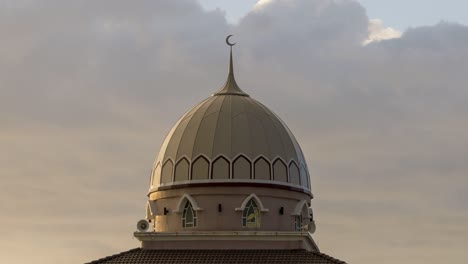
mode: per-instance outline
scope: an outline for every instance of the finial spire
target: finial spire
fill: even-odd
[[[229,75],[234,75],[233,61],[232,54],[232,45],[230,48],[230,58],[229,71]]]
[[[229,75],[233,75],[234,74],[233,71],[234,70],[233,67],[232,50],[232,47],[237,44],[235,43],[231,43],[229,42],[229,38],[230,38],[234,35],[228,35],[226,39],[226,44],[230,46],[230,58],[229,71]]]
[[[232,54],[232,47],[237,44],[229,42],[229,38],[230,38],[234,35],[228,35],[226,39],[226,43],[230,46],[230,57],[229,68],[228,77],[223,87],[217,92],[213,95],[233,95],[248,96],[248,94],[247,94],[240,89],[235,80],[234,75],[233,59]]]

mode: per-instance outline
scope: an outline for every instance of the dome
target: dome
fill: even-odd
[[[228,183],[247,184],[267,184],[282,187],[295,189],[310,193],[310,184],[308,171],[305,159],[299,145],[294,136],[282,120],[264,105],[252,98],[240,89],[234,78],[231,49],[229,72],[227,80],[221,89],[194,107],[181,117],[169,132],[154,163],[150,183],[150,193],[171,186],[193,184]]]

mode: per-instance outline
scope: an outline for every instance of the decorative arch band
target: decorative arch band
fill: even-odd
[[[222,155],[218,156],[211,160],[204,155],[199,155],[191,160],[184,156],[175,161],[170,158],[161,163],[159,163],[153,168],[150,180],[150,188],[179,182],[184,183],[195,181],[224,180],[250,180],[266,182],[270,181],[300,186],[310,190],[310,184],[309,175],[305,165],[294,160],[285,161],[280,157],[270,160],[263,156],[252,159],[242,154],[240,154],[231,159]]]

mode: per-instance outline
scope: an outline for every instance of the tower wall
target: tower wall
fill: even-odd
[[[151,219],[156,232],[177,232],[200,231],[296,231],[295,220],[297,208],[301,203],[310,204],[311,197],[308,193],[274,188],[256,187],[213,187],[191,187],[181,188],[159,191],[151,193],[149,197],[154,211]],[[248,197],[254,197],[260,211],[259,223],[258,227],[249,227],[243,226],[242,218],[243,214],[242,206]],[[183,227],[182,221],[183,209],[183,205],[187,199],[187,194],[195,203],[194,208],[197,218],[197,222],[196,227]],[[306,224],[310,216],[305,213],[303,216],[303,223]]]

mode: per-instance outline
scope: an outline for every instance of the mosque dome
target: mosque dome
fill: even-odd
[[[265,106],[251,97],[239,88],[234,77],[232,54],[231,49],[228,79],[220,90],[201,102],[181,117],[169,132],[154,163],[150,183],[150,193],[156,191],[180,185],[233,183],[250,185],[261,184],[273,185],[280,188],[291,188],[310,193],[310,182],[306,162],[300,147],[293,134],[286,125],[278,116]]]
[[[183,115],[169,132],[154,163],[150,179],[150,188],[146,205],[146,218],[138,221],[134,235],[141,243],[142,250],[131,251],[103,259],[102,263],[113,263],[117,260],[142,263],[156,263],[168,261],[172,263],[190,263],[196,260],[201,263],[271,263],[344,263],[322,254],[312,236],[316,229],[311,203],[312,197],[307,165],[298,143],[292,133],[281,119],[265,106],[252,98],[239,88],[234,78],[232,56],[232,46],[229,35],[225,40],[231,47],[231,53],[228,78],[223,87]]]

